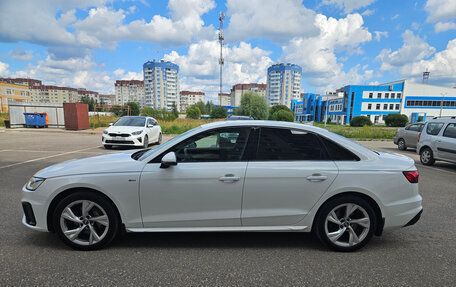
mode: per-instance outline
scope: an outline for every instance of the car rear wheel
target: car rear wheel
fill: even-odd
[[[398,144],[398,149],[401,150],[406,150],[407,148],[406,144],[404,140],[405,139],[400,138],[402,139],[399,139]]]
[[[94,250],[102,248],[111,242],[117,234],[119,229],[119,220],[115,209],[111,203],[103,197],[95,193],[89,192],[76,192],[66,197],[59,202],[53,214],[53,222],[54,228],[63,242],[74,249],[83,250]]]
[[[158,137],[157,143],[159,146],[162,142],[162,134],[160,133]]]
[[[427,165],[429,166],[434,164],[435,163],[435,159],[434,159],[432,150],[431,149],[426,147],[427,148],[423,148],[420,152],[420,160],[423,165]]]
[[[320,241],[332,249],[338,251],[348,252],[358,250],[367,244],[372,237],[376,228],[376,217],[373,208],[364,200],[358,197],[350,195],[336,198],[326,203],[317,214],[315,232]]]

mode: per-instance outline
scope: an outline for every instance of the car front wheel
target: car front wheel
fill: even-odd
[[[317,216],[316,227],[316,234],[319,240],[334,250],[346,252],[358,250],[367,244],[373,236],[376,226],[376,217],[373,208],[364,200],[358,197],[350,195],[336,198],[326,203],[319,212]]]
[[[420,152],[420,160],[423,165],[427,165],[429,166],[434,164],[435,163],[435,159],[434,159],[432,150],[431,149],[426,147],[427,148],[423,148]]]
[[[118,232],[120,223],[115,209],[109,201],[96,193],[83,191],[74,193],[66,197],[58,203],[53,215],[53,221],[54,229],[65,244],[75,249],[82,250],[94,250],[99,249],[110,243],[114,239]]]

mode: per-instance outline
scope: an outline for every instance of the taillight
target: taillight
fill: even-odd
[[[404,176],[405,176],[410,183],[418,183],[419,176],[418,171],[403,171]]]
[[[418,141],[417,139],[418,143],[420,141],[421,133],[421,131],[418,136]]]
[[[395,135],[397,135],[398,131],[397,129],[395,132]]]

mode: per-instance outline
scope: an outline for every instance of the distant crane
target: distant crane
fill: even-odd
[[[220,95],[222,92],[222,68],[224,64],[223,53],[222,51],[224,38],[223,23],[225,18],[225,14],[224,12],[220,12],[219,14],[219,18],[220,24],[219,33],[220,53],[219,63],[220,67]]]

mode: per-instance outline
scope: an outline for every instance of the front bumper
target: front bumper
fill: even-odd
[[[136,136],[131,135],[128,137],[113,137],[108,134],[103,134],[102,137],[102,144],[104,145],[108,145],[129,146],[142,146],[143,144],[143,137],[141,134]]]
[[[40,231],[48,231],[47,224],[47,205],[44,199],[39,193],[32,191],[27,190],[24,185],[22,191],[22,197],[21,201],[23,209],[23,214],[22,223],[26,226],[32,229]]]

